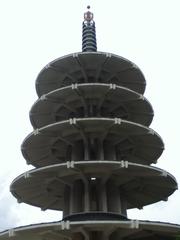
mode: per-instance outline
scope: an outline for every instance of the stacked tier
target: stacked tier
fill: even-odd
[[[127,209],[138,208],[166,199],[177,189],[177,183],[173,176],[164,170],[149,165],[155,163],[162,153],[164,145],[159,135],[149,127],[153,117],[153,110],[150,104],[143,95],[145,88],[145,78],[137,66],[128,60],[112,54],[99,52],[84,52],[73,54],[57,59],[46,66],[40,73],[36,82],[36,87],[39,98],[30,111],[30,119],[35,130],[25,139],[22,145],[22,153],[28,164],[32,164],[36,168],[21,175],[14,180],[10,188],[13,195],[21,202],[40,207],[43,210],[50,209],[63,211],[63,220],[58,223],[42,224],[19,228],[1,234],[1,239],[6,239],[11,236],[15,239],[31,239],[35,240],[46,239],[98,240],[163,239],[173,239],[180,230],[180,226],[166,223],[131,220],[127,219]]]

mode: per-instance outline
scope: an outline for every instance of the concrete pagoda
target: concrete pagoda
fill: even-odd
[[[175,224],[135,220],[128,219],[127,210],[134,208],[140,209],[147,205],[166,199],[177,189],[177,183],[174,177],[164,170],[151,166],[162,154],[164,147],[161,137],[153,130],[149,126],[153,118],[153,110],[151,105],[143,95],[146,83],[143,74],[135,64],[125,58],[109,53],[97,51],[96,37],[94,17],[88,6],[88,11],[84,14],[82,44],[82,52],[71,54],[52,61],[39,74],[36,81],[36,90],[39,98],[32,107],[30,111],[30,120],[35,130],[26,137],[22,145],[22,153],[28,164],[32,164],[35,168],[17,177],[10,186],[11,193],[17,198],[18,202],[23,202],[38,207],[44,210],[49,209],[63,211],[63,219],[59,222],[38,224],[14,228],[0,233],[0,240],[12,239],[17,240],[123,240],[142,240],[175,239],[180,232],[180,226]]]

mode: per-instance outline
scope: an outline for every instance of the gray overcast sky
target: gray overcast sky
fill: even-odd
[[[25,162],[20,151],[20,146],[23,140],[32,130],[28,115],[31,107],[37,98],[35,91],[35,79],[40,70],[49,62],[61,56],[74,52],[81,51],[81,26],[86,5],[90,4],[95,15],[98,47],[99,51],[111,52],[127,58],[137,64],[141,69],[146,77],[147,85],[145,95],[151,103],[156,113],[151,127],[160,134],[164,141],[166,149],[159,160],[157,165],[173,174],[180,184],[179,141],[180,123],[179,95],[180,81],[180,64],[179,60],[180,52],[180,0],[172,0],[84,0],[0,0],[0,61],[1,91],[1,156],[0,183],[1,187],[0,198],[0,230],[11,227],[33,223],[56,220],[60,220],[61,216],[59,212],[50,211],[42,212],[37,208],[22,204],[18,204],[9,192],[9,184],[16,176],[31,168]],[[129,217],[136,219],[144,219],[180,223],[180,213],[179,209],[180,195],[179,190],[169,197],[169,202],[162,202],[146,207],[142,210],[135,210],[129,211]]]

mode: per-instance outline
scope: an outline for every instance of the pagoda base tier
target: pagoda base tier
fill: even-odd
[[[40,240],[44,239],[59,240],[107,240],[139,240],[137,239],[146,240],[156,240],[160,239],[171,240],[175,239],[180,233],[180,225],[159,222],[141,221],[137,220],[117,221],[104,220],[100,221],[92,221],[65,221],[24,226],[8,230],[0,233],[0,240],[6,240],[10,238],[14,240]]]

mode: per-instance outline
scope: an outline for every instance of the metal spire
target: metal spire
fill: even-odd
[[[82,52],[95,52],[97,51],[96,36],[95,23],[93,19],[94,18],[94,14],[93,13],[89,11],[90,7],[91,6],[87,6],[88,11],[84,13],[83,29],[82,38]]]

